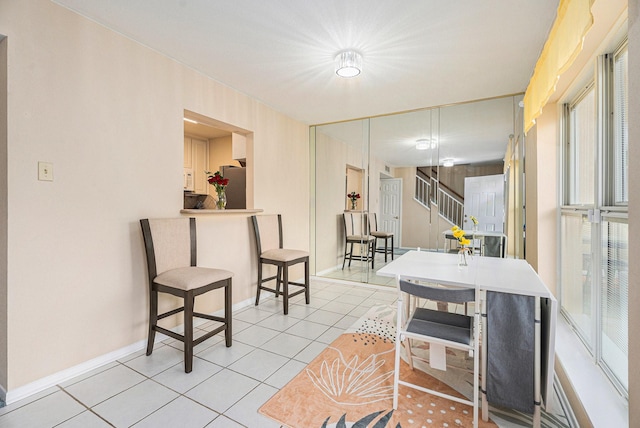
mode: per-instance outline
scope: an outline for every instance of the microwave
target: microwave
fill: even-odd
[[[194,176],[193,169],[191,168],[184,168],[183,179],[183,183],[184,191],[190,191],[190,192],[194,191]]]

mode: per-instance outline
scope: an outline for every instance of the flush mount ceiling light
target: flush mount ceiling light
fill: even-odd
[[[416,140],[416,149],[419,150],[426,150],[430,148],[430,143],[428,139],[420,139]]]
[[[444,159],[443,162],[443,166],[446,167],[450,167],[454,166],[454,160],[452,159]]]
[[[195,120],[184,117],[184,119],[183,117],[184,121],[196,124],[197,124],[199,123]]]
[[[350,50],[340,52],[335,59],[335,70],[337,75],[345,78],[354,77],[360,74],[362,70],[362,55],[356,51]]]

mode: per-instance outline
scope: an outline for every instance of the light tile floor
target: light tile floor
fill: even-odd
[[[322,273],[321,276],[326,278],[379,285],[395,288],[395,279],[393,278],[376,275],[376,271],[392,261],[390,256],[387,257],[387,262],[385,262],[383,254],[376,254],[374,270],[369,263],[355,260],[351,262],[351,266],[348,266],[349,262],[346,262],[343,270],[341,265],[331,271]],[[394,251],[394,259],[409,251],[405,248],[396,248]]]
[[[194,349],[193,372],[184,374],[182,343],[170,338],[156,344],[153,354],[147,358],[143,350],[0,409],[0,428],[99,428],[104,427],[169,428],[182,427],[233,428],[238,427],[261,428],[280,427],[277,423],[259,414],[257,410],[272,396],[285,385],[335,339],[373,306],[396,302],[396,287],[334,282],[313,278],[311,282],[311,303],[305,306],[303,294],[291,299],[288,317],[283,315],[281,299],[276,300],[269,292],[259,306],[249,306],[233,313],[233,346],[226,349],[222,333],[204,342]],[[526,419],[518,425],[508,412],[500,427],[527,427]],[[211,322],[196,327],[196,337],[214,328],[218,324]],[[542,421],[545,427],[568,426],[565,422],[557,425]]]
[[[35,395],[0,409],[0,428],[15,428],[172,427],[242,427],[259,428],[280,427],[277,423],[260,415],[257,409],[297,374],[330,343],[373,305],[393,303],[396,299],[395,287],[370,287],[329,282],[312,279],[310,304],[305,306],[303,294],[290,300],[289,316],[283,316],[281,299],[275,300],[272,294],[257,307],[252,306],[233,312],[233,346],[226,349],[222,335],[218,335],[196,346],[192,373],[184,374],[182,343],[170,338],[156,345],[153,354],[147,357],[142,350]],[[216,324],[212,322],[198,326],[196,336],[214,328]]]

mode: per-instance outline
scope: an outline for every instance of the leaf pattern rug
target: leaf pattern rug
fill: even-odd
[[[260,408],[259,412],[290,428],[350,428],[471,427],[473,419],[471,407],[402,386],[399,390],[399,405],[397,410],[392,409],[395,344],[394,307],[382,306],[373,308],[349,329],[339,337],[290,382]],[[462,395],[441,381],[419,369],[412,371],[405,362],[401,360],[401,378],[450,394]],[[498,427],[492,421],[484,422],[480,419],[480,427]]]

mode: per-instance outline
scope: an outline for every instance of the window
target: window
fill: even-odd
[[[614,112],[613,110],[614,121],[613,125],[614,131],[614,178],[615,200],[615,205],[623,205],[628,203],[628,129],[627,125],[628,85],[628,78],[627,74],[628,66],[628,56],[627,47],[625,46],[614,56],[614,81],[613,98]]]
[[[600,332],[601,354],[603,364],[622,385],[624,389],[628,389],[628,261],[628,225],[626,221],[614,218],[607,218],[601,223],[602,235],[602,259],[600,271],[602,275],[601,284],[601,316],[602,328]]]
[[[574,104],[570,106],[569,160],[572,173],[569,177],[569,203],[573,205],[592,205],[594,201],[594,187],[595,165],[594,161],[596,142],[595,109],[595,90],[592,83]]]
[[[561,242],[560,267],[561,310],[594,357],[594,360],[622,393],[628,396],[628,143],[627,116],[627,49],[624,43],[615,53],[601,56],[593,82],[564,108],[565,144],[563,168],[564,186],[560,225],[560,238]]]

